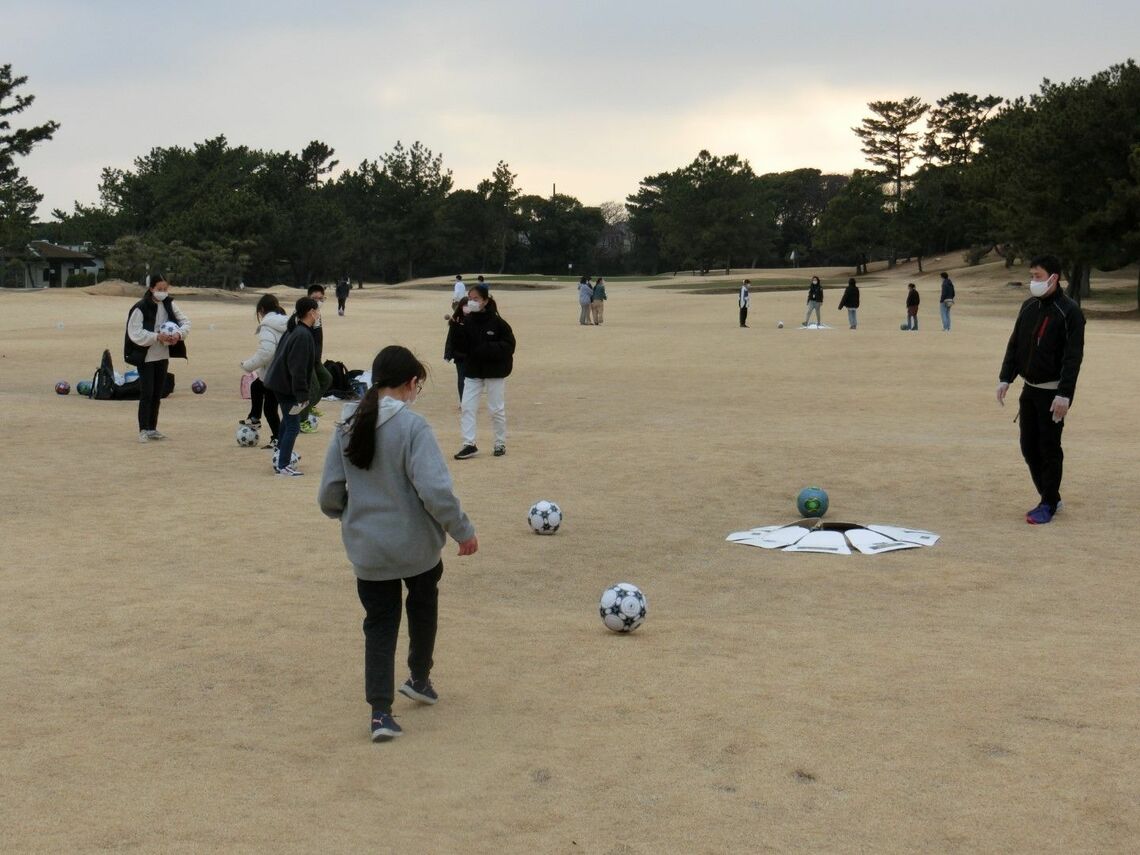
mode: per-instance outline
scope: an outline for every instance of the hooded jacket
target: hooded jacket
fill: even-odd
[[[357,577],[371,582],[405,578],[427,572],[437,564],[448,534],[460,544],[475,535],[475,530],[453,491],[451,477],[433,432],[425,419],[402,402],[385,396],[380,399],[377,421],[375,454],[370,469],[359,469],[343,454],[351,438],[352,422],[334,431],[326,457],[317,499],[324,515],[341,521],[342,540]],[[346,418],[356,408],[345,407]]]
[[[241,366],[244,372],[258,372],[259,376],[263,376],[267,372],[275,354],[279,341],[286,332],[287,328],[288,317],[283,313],[271,312],[262,318],[256,330],[259,342],[257,351],[249,358],[242,362]]]
[[[1063,294],[1058,285],[1053,293],[1043,298],[1031,297],[1022,304],[1007,346],[999,375],[999,381],[1009,383],[1020,375],[1031,385],[1059,381],[1056,395],[1072,400],[1083,357],[1085,319],[1079,305]]]

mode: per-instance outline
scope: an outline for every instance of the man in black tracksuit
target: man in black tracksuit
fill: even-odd
[[[1060,264],[1054,256],[1043,256],[1030,261],[1031,297],[1021,305],[999,374],[997,401],[1002,404],[1011,382],[1020,374],[1025,382],[1019,401],[1020,447],[1040,497],[1040,505],[1027,512],[1026,521],[1031,524],[1049,524],[1061,504],[1060,489],[1063,466],[1061,439],[1065,417],[1071,405],[1083,356],[1085,319],[1078,305],[1063,294],[1059,286]]]

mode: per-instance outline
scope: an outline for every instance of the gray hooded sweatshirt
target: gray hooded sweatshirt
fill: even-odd
[[[319,506],[325,515],[341,521],[342,540],[357,577],[372,582],[412,577],[432,569],[438,562],[448,534],[459,543],[474,537],[476,531],[453,492],[450,474],[433,432],[424,418],[397,400],[385,396],[380,401],[376,432],[376,449],[371,468],[365,471],[351,464],[343,454],[351,435],[342,427],[334,432],[326,457],[318,497]]]

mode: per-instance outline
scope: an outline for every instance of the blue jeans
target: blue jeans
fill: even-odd
[[[296,398],[278,394],[278,401],[281,411],[281,424],[278,439],[278,460],[279,468],[289,466],[296,438],[300,431],[300,415],[290,415],[288,411],[299,403]]]
[[[853,308],[849,308],[847,309],[849,324],[850,328],[853,329],[857,328],[857,309]]]
[[[951,307],[944,302],[940,303],[940,310],[943,330],[948,331],[951,329],[950,310]]]

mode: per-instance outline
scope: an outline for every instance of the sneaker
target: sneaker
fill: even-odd
[[[324,418],[324,412],[315,406],[310,409],[311,414],[319,418]]]
[[[258,429],[261,427],[261,423],[260,419],[253,419],[248,418],[239,420],[239,425],[244,425]]]
[[[1049,505],[1043,503],[1026,513],[1026,522],[1031,525],[1040,525],[1050,523],[1053,517],[1055,512]]]
[[[390,713],[374,711],[371,720],[371,738],[373,742],[386,742],[402,735],[402,729],[395,721]]]
[[[277,437],[272,437],[269,442],[265,446],[261,446],[263,450],[268,449],[276,450],[277,448],[278,441]]]
[[[298,477],[303,476],[303,473],[290,466],[288,466],[281,468],[275,468],[274,471],[277,476]]]
[[[478,452],[476,445],[465,445],[454,455],[454,459],[460,460],[469,458],[475,456]]]
[[[145,430],[139,432],[138,442],[143,443],[147,443],[149,440],[149,432]]]
[[[307,419],[300,422],[300,432],[308,434],[315,433],[318,429]]]
[[[163,440],[167,438],[166,435],[157,430],[149,430],[147,432],[150,439],[155,440]]]
[[[418,680],[410,678],[397,690],[402,694],[411,699],[424,704],[433,705],[438,702],[438,695],[433,688],[430,679]]]
[[[505,444],[500,443],[496,443],[494,447],[493,454],[495,456],[504,456],[506,453],[506,449]]]

